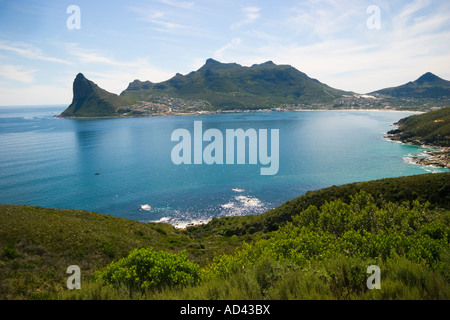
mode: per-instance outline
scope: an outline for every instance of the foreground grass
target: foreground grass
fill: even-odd
[[[349,258],[342,255],[319,262],[313,259],[307,268],[300,269],[293,266],[275,262],[271,260],[263,260],[247,270],[234,273],[225,279],[221,278],[208,279],[196,286],[189,286],[181,288],[166,288],[160,291],[139,292],[130,290],[124,285],[114,287],[106,285],[100,281],[90,280],[83,283],[81,290],[66,291],[59,294],[55,299],[86,300],[446,300],[450,299],[450,288],[448,279],[425,265],[412,262],[402,257],[398,257],[385,261],[381,260],[362,260]],[[366,283],[367,275],[365,267],[375,263],[382,269],[381,278],[381,290],[367,290]]]
[[[83,279],[89,279],[94,270],[105,266],[114,260],[124,257],[134,248],[147,247],[174,252],[185,250],[189,251],[189,257],[200,264],[204,263],[204,257],[213,255],[212,251],[225,252],[238,245],[235,238],[223,243],[214,239],[203,242],[188,235],[185,231],[179,230],[167,224],[144,223],[86,211],[51,209],[37,207],[8,205],[0,205],[0,299],[42,299],[51,298],[60,291],[66,290],[66,268],[71,265],[78,265],[82,271]]]
[[[85,211],[48,209],[35,207],[0,205],[0,298],[5,299],[449,299],[450,273],[448,269],[450,255],[448,246],[450,197],[450,174],[433,174],[358,183],[311,192],[264,214],[256,216],[215,219],[207,225],[180,231],[166,224],[147,224]],[[150,248],[175,254],[185,250],[189,260],[198,265],[202,272],[201,280],[194,285],[160,288],[156,290],[134,290],[119,281],[113,286],[92,275],[102,271],[113,262],[126,258],[131,251],[138,248]],[[72,264],[80,266],[82,273],[82,290],[67,291],[65,270]],[[382,271],[382,290],[368,290],[365,282],[368,276],[365,269],[372,264],[378,265]],[[374,195],[370,201],[363,202],[365,210],[357,214],[352,200],[361,191]],[[389,220],[390,215],[398,218]]]
[[[193,279],[199,276],[198,269],[194,267],[192,272],[176,270],[177,265],[164,266],[164,260],[157,252],[142,252],[144,259],[124,259],[98,272],[97,282],[90,282],[85,292],[75,292],[61,297],[67,299],[93,299],[102,294],[108,296],[117,294],[116,298],[151,299],[181,299],[185,300],[206,299],[232,300],[263,299],[450,299],[449,240],[450,211],[430,208],[428,204],[422,204],[418,202],[398,204],[389,202],[377,207],[372,196],[362,191],[351,198],[349,203],[338,200],[327,203],[319,208],[311,206],[294,217],[292,221],[267,237],[238,247],[234,253],[218,255],[202,269],[201,281],[194,281],[184,285],[180,282],[164,286],[169,279]],[[382,290],[369,290],[367,284],[367,267],[376,264],[382,271]],[[165,278],[157,281],[157,274],[165,274]],[[148,280],[153,283],[154,288],[148,291]],[[156,275],[148,278],[148,274]]]

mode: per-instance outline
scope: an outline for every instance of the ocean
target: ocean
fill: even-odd
[[[145,222],[153,221],[170,223],[180,228],[190,223],[207,222],[213,217],[255,214],[263,213],[309,191],[331,186],[390,177],[449,171],[445,169],[424,167],[410,163],[407,157],[423,152],[425,148],[388,141],[383,137],[393,123],[414,113],[409,112],[353,111],[252,112],[209,115],[133,118],[89,119],[61,119],[54,117],[64,110],[66,106],[0,107],[0,203],[87,210]],[[194,134],[194,122],[202,122],[203,130],[216,129],[225,134],[226,130],[279,130],[278,172],[273,175],[261,175],[261,164],[204,164],[175,164],[171,157],[172,150],[178,144],[170,138],[175,130],[184,129]],[[203,149],[209,143],[203,142]]]

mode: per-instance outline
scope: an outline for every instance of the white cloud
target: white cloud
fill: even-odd
[[[72,99],[72,88],[70,84],[65,85],[67,86],[62,85],[58,86],[54,85],[34,85],[23,88],[11,88],[2,86],[0,89],[1,105],[5,106],[14,105],[44,105],[65,104],[69,105]]]
[[[342,39],[326,41],[306,46],[296,45],[275,47],[271,46],[260,47],[248,54],[255,56],[266,56],[265,60],[273,59],[275,63],[292,65],[309,76],[336,88],[361,93],[365,93],[391,86],[396,86],[416,79],[425,72],[430,71],[441,76],[442,66],[447,64],[450,59],[450,53],[446,44],[442,39],[450,38],[450,32],[438,35],[432,34],[403,40],[403,41],[387,39],[372,44],[362,45],[356,40],[348,39]],[[433,58],[429,58],[432,53]]]
[[[119,94],[128,87],[129,83],[137,79],[143,81],[161,82],[169,79],[176,74],[155,68],[150,65],[146,61],[142,60],[140,64],[136,64],[134,67],[122,68],[117,68],[105,70],[92,71],[84,74],[89,80],[93,81],[102,88],[113,93]]]
[[[431,4],[431,0],[415,0],[415,1],[405,6],[398,16],[398,18],[405,19],[409,17],[415,13],[428,6]]]
[[[190,9],[194,6],[194,2],[181,1],[167,0],[158,0],[158,1],[167,5],[179,8],[186,9]]]
[[[135,79],[139,79],[143,81],[148,80],[155,82],[164,81],[172,77],[174,73],[155,67],[145,59],[141,58],[130,61],[122,61],[100,50],[87,49],[82,47],[76,43],[66,43],[62,45],[76,70],[65,70],[60,73],[55,74],[54,71],[45,70],[55,79],[55,77],[60,79],[40,85],[13,87],[10,82],[0,84],[1,105],[25,105],[70,103],[72,96],[72,86],[74,78],[78,72],[82,72],[88,79],[93,81],[107,91],[119,94],[126,89],[129,83]],[[37,70],[28,70],[24,67],[11,65],[0,65],[0,75],[10,80],[18,81],[24,84],[32,84],[34,79],[33,75]],[[60,77],[64,74],[63,78]]]
[[[254,23],[260,16],[260,11],[262,10],[258,7],[246,7],[241,10],[244,14],[245,18],[242,20],[238,22],[231,25],[231,29],[235,30],[245,25]]]
[[[70,64],[70,62],[66,60],[47,56],[43,53],[41,49],[35,47],[29,44],[21,42],[0,41],[0,50],[4,50],[7,51],[12,52],[26,58],[34,60],[38,60],[52,62],[64,64]]]
[[[68,43],[64,46],[66,46],[66,50],[68,54],[78,59],[80,62],[88,64],[103,64],[113,66],[130,66],[130,64],[117,61],[112,58],[105,55],[105,53],[97,50],[93,50],[82,48],[76,43]]]
[[[200,58],[196,58],[192,60],[189,64],[188,68],[188,72],[197,70],[202,67],[205,63],[206,59],[210,58],[208,57],[204,58],[204,57]]]
[[[183,30],[192,28],[188,25],[179,23],[180,19],[173,18],[174,13],[172,12],[168,13],[158,9],[152,7],[144,8],[136,7],[132,7],[129,9],[133,12],[137,13],[140,18],[144,21],[151,23],[157,26],[156,30],[162,32],[170,32]]]
[[[358,31],[358,25],[366,22],[366,10],[367,6],[355,4],[357,2],[335,1],[313,1],[309,2],[300,2],[294,7],[289,10],[287,18],[282,23],[289,31],[288,35],[297,35],[307,40],[311,39],[315,41],[326,39],[330,39],[343,36],[348,37]]]
[[[153,82],[165,81],[174,75],[172,72],[153,66],[147,59],[141,58],[131,61],[121,61],[104,53],[104,52],[82,48],[77,43],[70,43],[65,46],[67,50],[77,61],[78,68],[84,68],[90,72],[83,73],[85,76],[96,83],[105,90],[118,94],[127,88],[128,84],[135,79],[139,79],[143,81],[149,80]]]
[[[30,70],[26,70],[22,67],[21,66],[9,65],[0,65],[0,76],[12,80],[24,83],[30,83],[34,82],[34,78],[33,74],[37,71],[36,69]]]
[[[156,13],[151,13],[147,14],[145,18],[147,21],[160,26],[167,30],[174,29],[182,29],[187,27],[183,25],[178,23],[171,22],[169,18],[167,18],[166,14],[162,12],[154,12]]]
[[[424,16],[416,17],[413,22],[409,23],[405,20],[398,18],[398,16],[394,18],[395,23],[393,29],[392,36],[393,36],[400,40],[407,38],[410,39],[420,35],[434,33],[438,34],[443,27],[444,29],[446,24],[448,25],[450,21],[449,18],[449,13],[444,11]]]
[[[236,48],[237,46],[241,44],[242,40],[241,38],[234,38],[229,42],[217,50],[216,50],[214,54],[214,58],[217,59],[221,60],[225,58],[225,53],[229,50]]]
[[[294,8],[284,8],[284,17],[278,24],[272,20],[269,28],[258,28],[258,32],[265,35],[264,39],[253,33],[246,32],[237,43],[229,42],[214,53],[217,58],[246,65],[271,60],[279,64],[290,64],[314,78],[336,88],[363,93],[374,91],[385,87],[399,85],[416,79],[425,72],[430,71],[442,77],[449,73],[447,66],[450,60],[449,29],[449,6],[442,3],[432,3],[438,7],[428,10],[431,4],[430,0],[418,0],[396,11],[381,3],[383,30],[369,30],[366,26],[367,15],[366,10],[369,1],[363,3],[348,1],[316,1],[296,3]]]
[[[417,78],[425,72],[430,71],[442,77],[450,77],[449,61],[450,57],[450,6],[447,1],[416,0],[396,2],[364,0],[360,1],[341,0],[282,1],[275,3],[257,2],[253,5],[246,5],[241,2],[201,2],[193,0],[159,0],[150,2],[137,1],[124,18],[123,28],[116,30],[114,21],[110,23],[110,34],[126,34],[127,46],[121,46],[122,41],[113,42],[98,31],[102,28],[91,28],[89,35],[86,28],[68,35],[35,33],[47,41],[39,44],[27,40],[29,35],[0,40],[0,70],[4,84],[1,97],[6,93],[6,87],[20,87],[33,84],[39,74],[39,84],[48,84],[42,89],[61,86],[56,78],[69,74],[71,81],[63,81],[70,101],[72,81],[77,72],[82,72],[89,78],[108,91],[119,93],[127,87],[128,83],[136,79],[158,82],[169,79],[176,72],[186,73],[199,68],[210,57],[225,62],[236,62],[246,66],[271,60],[278,64],[288,64],[333,87],[363,93],[401,84]],[[368,18],[367,7],[373,4],[380,6],[382,30],[368,30],[366,23]],[[56,40],[50,44],[49,39],[70,39],[71,43]],[[29,99],[18,94],[16,99]]]

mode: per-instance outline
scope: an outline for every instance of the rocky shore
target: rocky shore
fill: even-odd
[[[416,164],[424,166],[429,166],[443,168],[450,168],[450,148],[443,148],[436,151],[425,151],[420,155],[412,157],[412,161]]]
[[[423,146],[425,148],[436,149],[438,150],[428,150],[421,153],[410,158],[412,163],[419,165],[432,167],[443,168],[450,168],[450,147],[434,146],[425,145],[425,144],[418,140],[404,139],[399,136],[400,130],[396,129],[388,132],[386,139],[391,141],[395,141],[407,144]]]
[[[427,150],[419,154],[408,157],[411,162],[418,165],[442,168],[450,168],[450,129],[448,125],[450,122],[450,107],[440,108],[435,107],[434,110],[418,115],[414,115],[404,118],[393,124],[397,128],[388,132],[386,138],[389,140],[397,141],[406,144],[421,146]]]

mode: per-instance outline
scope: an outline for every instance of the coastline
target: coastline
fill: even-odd
[[[359,112],[390,112],[423,114],[426,111],[408,110],[384,109],[315,109],[295,108],[289,109],[271,108],[266,109],[239,109],[229,110],[207,111],[199,111],[187,113],[176,113],[172,112],[162,113],[149,114],[145,115],[122,115],[100,116],[91,116],[87,117],[77,116],[72,116],[70,117],[58,115],[54,116],[55,118],[64,119],[104,119],[127,118],[139,118],[158,117],[181,116],[188,116],[211,115],[221,114],[238,113],[261,113],[284,112],[299,112],[322,111],[327,112],[331,111],[352,112],[354,111]]]
[[[387,141],[395,142],[404,144],[408,145],[417,146],[428,149],[438,149],[436,150],[428,150],[424,151],[419,154],[410,156],[409,158],[411,163],[417,165],[428,167],[437,168],[446,168],[450,169],[450,147],[446,147],[430,145],[425,145],[418,142],[408,142],[404,141],[398,137],[394,134],[390,134],[386,133],[384,137]]]
[[[368,112],[366,111],[375,112],[392,112],[405,113],[405,112],[409,113],[413,113],[422,114],[426,112],[424,111],[410,110],[405,110],[385,109],[300,109],[298,110],[291,110],[294,111],[337,111],[354,112],[352,111],[359,112]]]

